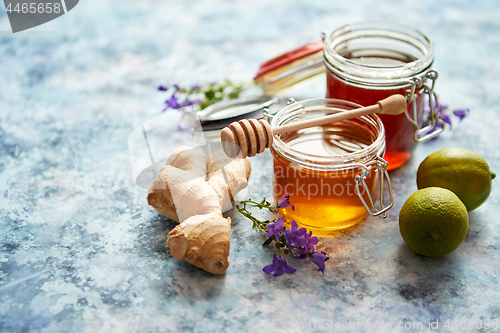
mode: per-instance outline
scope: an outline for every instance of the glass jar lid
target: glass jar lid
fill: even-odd
[[[285,101],[276,97],[268,95],[263,95],[261,96],[245,97],[232,100],[218,102],[198,112],[197,115],[200,119],[201,129],[205,131],[219,130],[230,125],[230,123],[244,119],[260,119],[264,117],[264,111],[269,114],[273,114],[277,112],[285,105]]]
[[[379,20],[372,20],[343,25],[324,37],[324,51],[325,63],[329,70],[349,81],[378,86],[408,84],[408,79],[424,72],[430,68],[434,59],[434,48],[432,40],[423,32],[410,26],[395,22]]]
[[[265,94],[275,95],[288,88],[298,83],[306,80],[325,72],[325,68],[323,62],[323,41],[319,40],[309,43],[291,51],[286,52],[276,57],[261,64],[259,70],[254,79],[255,84],[261,86]]]

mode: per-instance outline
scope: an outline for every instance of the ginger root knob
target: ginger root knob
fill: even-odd
[[[148,203],[163,215],[180,223],[169,233],[167,243],[172,257],[186,261],[213,274],[221,274],[225,272],[229,265],[228,259],[230,246],[230,233],[231,219],[222,217],[222,212],[232,207],[232,199],[235,194],[247,185],[248,178],[250,174],[250,161],[238,159],[233,160],[227,158],[222,151],[214,152],[209,160],[201,148],[180,147],[175,150],[167,161],[167,165],[160,171],[148,193]]]
[[[230,247],[230,218],[226,219],[219,214],[213,214],[211,215],[196,215],[187,219],[171,231],[168,238],[167,244],[170,248],[170,254],[175,258],[186,261],[213,274],[221,274],[225,272],[229,265],[228,259]]]

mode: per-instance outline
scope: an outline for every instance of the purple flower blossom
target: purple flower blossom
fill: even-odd
[[[285,238],[287,242],[287,247],[290,248],[293,246],[299,248],[303,242],[300,240],[303,238],[307,231],[305,228],[302,228],[298,229],[298,225],[295,220],[292,220],[292,224],[291,229],[286,230],[284,233]]]
[[[291,206],[293,211],[295,209],[294,205],[291,204],[289,200],[290,196],[290,195],[286,193],[286,190],[285,193],[281,199],[280,198],[277,204],[281,210],[289,206]]]
[[[166,105],[164,111],[170,108],[175,109],[180,109],[182,106],[179,102],[177,98],[175,91],[170,98],[171,99],[166,100],[165,103]]]
[[[314,253],[315,251],[314,246],[318,244],[318,238],[314,236],[312,236],[312,232],[307,233],[309,234],[305,234],[303,241],[303,249],[304,253]]]
[[[438,112],[439,115],[443,114],[448,107],[447,106],[440,103],[439,105]],[[424,114],[426,114],[430,115],[431,111],[430,107],[427,103],[423,110],[424,112]],[[433,100],[433,104],[434,110],[436,107],[436,100]]]
[[[443,121],[444,122],[449,125],[450,129],[452,128],[452,123],[451,118],[448,114],[444,113],[440,114],[441,121],[442,119]]]
[[[198,84],[191,87],[193,88],[190,88],[194,91],[200,90],[201,89],[201,85]]]
[[[448,108],[447,106],[440,103],[437,112],[442,121],[449,125],[451,130],[452,126],[452,122],[450,116],[445,112]],[[431,120],[431,115],[430,117],[431,111],[429,105],[426,105],[424,109],[424,115],[426,115],[427,119],[427,124],[430,124]],[[436,122],[434,126],[428,133],[429,134],[430,134],[439,130],[442,128],[442,125],[437,122]],[[433,102],[433,107],[436,108],[436,99],[434,99]],[[433,138],[430,140],[435,140],[439,138],[437,136]]]
[[[164,111],[170,108],[175,109],[179,109],[196,104],[199,102],[195,100],[191,100],[187,99],[182,102],[179,102],[179,100],[176,94],[176,92],[174,92],[169,99],[165,101],[166,106],[165,107],[163,111]]]
[[[470,114],[470,109],[468,108],[465,109],[458,109],[453,111],[454,115],[460,119],[460,121],[461,121]]]
[[[167,91],[168,89],[168,87],[164,85],[159,85],[157,89],[160,91]]]
[[[442,126],[438,123],[437,122],[431,130],[429,130],[428,134],[435,133],[433,132],[440,130]],[[431,140],[433,141],[438,139],[439,138],[439,134],[438,136],[436,136],[430,139]]]
[[[293,274],[296,270],[296,269],[288,265],[284,257],[274,255],[273,259],[273,263],[264,267],[263,270],[264,273],[269,274],[273,272],[275,277],[278,276],[282,275],[284,273]]]
[[[266,229],[267,233],[266,232],[266,237],[270,237],[274,235],[275,239],[277,240],[281,239],[279,234],[284,231],[285,231],[285,227],[281,225],[285,222],[284,217],[280,217],[276,222],[270,223],[266,225]]]
[[[319,270],[324,274],[325,265],[325,261],[326,261],[329,259],[324,252],[317,252],[312,255],[311,261],[319,267]]]
[[[445,112],[449,108],[445,105],[440,104],[438,109],[438,113],[441,119],[452,128],[452,121],[450,115]],[[461,121],[470,114],[470,109],[466,108],[463,109],[458,109],[453,111],[453,114]],[[427,104],[424,109],[424,114],[429,118],[431,112],[430,108]],[[432,130],[429,132],[431,133],[441,128],[441,126],[436,124]],[[436,101],[433,101],[434,107],[436,107]]]
[[[295,240],[294,244],[294,248],[290,250],[291,254],[296,258],[304,259],[308,257],[307,253],[313,254],[315,251],[314,247],[318,242],[318,238],[314,236],[312,236],[312,232],[308,232],[310,233],[306,233],[303,237],[299,237]]]

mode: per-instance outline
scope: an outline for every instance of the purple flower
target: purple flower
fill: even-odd
[[[275,277],[278,276],[282,275],[284,273],[293,274],[296,270],[296,269],[288,265],[284,257],[274,255],[273,259],[273,263],[264,267],[263,270],[264,273],[269,274],[273,272]]]
[[[266,229],[267,233],[266,232],[266,237],[270,237],[274,235],[275,239],[279,241],[280,237],[279,233],[285,231],[285,227],[281,225],[284,223],[284,217],[280,217],[276,222],[270,223],[266,225]]]
[[[292,220],[292,225],[291,229],[286,230],[284,234],[285,238],[287,242],[287,247],[290,248],[293,246],[299,248],[303,242],[301,239],[303,238],[307,231],[305,228],[302,228],[298,229],[298,225],[295,220]]]
[[[438,123],[437,122],[431,130],[429,130],[428,134],[434,133],[436,131],[440,129],[441,129],[442,126]],[[430,139],[431,140],[433,141],[438,139],[439,138],[439,134],[438,136],[436,136]]]
[[[324,274],[325,265],[325,261],[326,261],[329,259],[324,252],[318,252],[313,254],[311,260],[314,264],[318,266],[322,273]]]
[[[439,114],[442,121],[449,125],[450,129],[452,129],[452,124],[451,117],[447,114],[445,113]],[[442,128],[442,125],[436,122],[434,126],[428,133],[429,134],[430,134]],[[434,140],[438,139],[438,136],[435,137],[430,140]]]
[[[450,116],[445,112],[448,108],[447,106],[440,103],[437,112],[442,121],[449,125],[451,130],[452,126],[452,122]],[[430,115],[431,111],[429,105],[426,105],[424,109],[424,113],[427,117],[427,122],[426,120],[427,125],[430,123],[431,119]],[[437,122],[436,122],[434,126],[428,133],[429,134],[430,134],[441,129],[442,125]],[[433,100],[433,107],[436,108],[436,100],[437,99]],[[430,140],[435,140],[439,138],[437,136],[433,138]]]
[[[170,108],[175,109],[179,109],[183,106],[178,102],[177,97],[175,91],[170,98],[171,99],[166,100],[165,103],[166,105],[164,111]]]
[[[294,210],[295,206],[291,204],[289,200],[290,196],[290,195],[286,193],[286,190],[285,193],[282,198],[278,201],[277,205],[282,209],[287,207],[290,206],[292,207],[292,210]]]
[[[201,85],[200,85],[196,84],[198,85],[193,85],[192,88],[193,91],[196,91],[201,89]]]
[[[310,232],[304,236],[303,245],[303,249],[304,253],[310,253],[308,252],[314,253],[315,251],[314,246],[318,244],[318,238],[314,236],[312,236],[312,232]]]
[[[446,124],[450,125],[449,126],[451,130],[452,126],[451,118],[448,114],[444,113],[440,114],[441,121],[442,119]]]
[[[168,87],[164,85],[159,85],[157,89],[160,91],[167,91],[168,89]]]
[[[444,112],[448,107],[446,105],[440,104],[439,103],[438,114],[442,115],[441,114],[445,113]],[[426,106],[424,108],[424,113],[430,115],[431,111],[430,107],[427,103]],[[435,101],[434,99],[433,104],[434,110],[436,107],[436,99]]]
[[[308,255],[306,254],[311,253],[312,255],[315,251],[314,247],[318,242],[318,238],[314,236],[312,236],[312,232],[308,232],[310,233],[306,233],[303,237],[299,237],[297,238],[295,243],[294,244],[294,248],[290,251],[292,255],[296,258],[305,259]]]
[[[458,109],[453,111],[454,115],[460,119],[461,122],[465,117],[469,115],[470,111],[470,109],[468,108],[464,109]]]

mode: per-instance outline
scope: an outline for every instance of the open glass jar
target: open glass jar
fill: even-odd
[[[393,199],[389,176],[386,170],[387,163],[383,158],[385,151],[385,129],[378,115],[369,115],[322,126],[318,126],[275,136],[271,150],[274,161],[273,194],[277,200],[286,193],[290,194],[295,210],[290,206],[284,209],[284,214],[288,221],[293,220],[315,233],[326,234],[332,231],[349,227],[357,223],[368,215],[385,217],[386,211],[392,207]],[[362,106],[347,101],[331,99],[317,99],[291,103],[272,117],[271,128],[293,122],[351,110]],[[385,188],[389,194],[389,205],[385,204]]]
[[[439,119],[437,100],[434,90],[434,84],[438,73],[431,69],[434,58],[434,50],[432,40],[424,33],[412,27],[389,21],[365,21],[341,26],[324,38],[324,55],[327,79],[327,98],[336,98],[351,101],[365,106],[373,104],[393,94],[405,95],[408,103],[407,112],[398,116],[379,115],[386,129],[387,147],[385,158],[389,163],[388,170],[397,168],[406,162],[411,156],[417,142],[423,142],[439,134],[444,128],[444,122]],[[425,128],[421,128],[424,106],[427,98],[431,111],[430,117],[431,121]],[[441,125],[435,129],[436,122]]]

